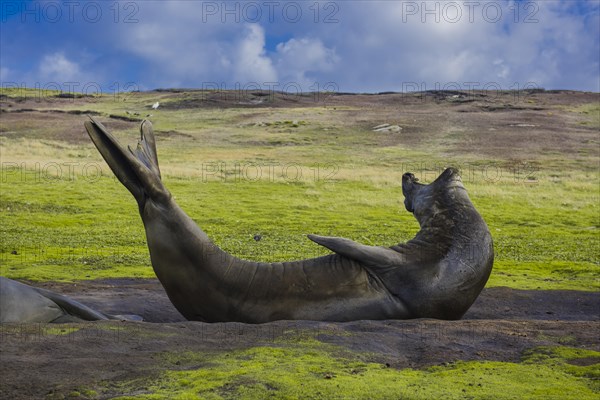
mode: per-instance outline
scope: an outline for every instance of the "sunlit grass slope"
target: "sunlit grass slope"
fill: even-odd
[[[489,226],[495,242],[496,262],[488,286],[506,286],[523,289],[557,289],[598,290],[600,250],[600,198],[597,154],[589,153],[571,158],[549,152],[524,163],[502,157],[492,158],[467,152],[449,154],[444,146],[388,143],[387,134],[374,132],[347,119],[361,110],[350,107],[318,107],[291,108],[156,110],[152,118],[156,131],[160,163],[165,183],[185,211],[222,247],[238,257],[263,261],[291,260],[328,254],[304,236],[310,233],[348,237],[367,244],[390,245],[411,239],[418,230],[418,224],[404,208],[400,184],[402,174],[411,169],[426,183],[434,179],[445,164],[463,167],[463,180],[473,201]],[[1,174],[0,207],[0,275],[20,279],[65,281],[114,277],[154,277],[135,200],[110,172],[91,142],[82,144],[28,139],[26,133],[18,138],[0,137]],[[125,115],[123,104],[101,96],[87,103],[68,107],[99,112],[101,121],[113,113]],[[143,93],[128,99],[127,107],[142,111],[156,98]],[[114,132],[124,144],[134,143],[139,133],[132,123],[131,128]],[[597,104],[564,112],[579,118],[595,112]]]

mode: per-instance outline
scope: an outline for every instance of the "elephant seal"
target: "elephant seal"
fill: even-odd
[[[43,289],[30,286],[4,277],[0,277],[0,323],[57,323],[119,319],[140,321],[140,317],[131,315],[123,316],[115,316],[101,313],[65,296]]]
[[[415,238],[406,243],[387,248],[362,245],[347,239],[309,235],[311,240],[332,250],[336,254],[292,262],[263,263],[241,260],[221,250],[175,202],[161,180],[154,135],[150,121],[142,121],[141,137],[136,148],[125,150],[101,123],[91,117],[85,124],[88,134],[115,175],[136,199],[144,226],[153,269],[174,305],[186,319],[210,322],[227,322],[262,323],[275,320],[300,320],[346,321],[365,319],[406,319],[423,317],[443,319],[459,319],[473,303],[487,282],[493,263],[492,237],[484,221],[472,204],[456,170],[448,168],[430,185],[419,184],[413,174],[405,174],[401,180],[407,210],[413,213],[422,227]]]
[[[36,322],[40,323],[59,322],[69,322],[73,320],[106,320],[110,318],[82,304],[62,295],[43,289],[30,286],[4,277],[0,277],[0,323],[14,322],[25,323]]]

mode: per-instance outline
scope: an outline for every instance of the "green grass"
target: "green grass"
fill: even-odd
[[[167,354],[166,358],[170,364],[180,366],[166,371],[149,382],[138,381],[123,384],[121,390],[126,392],[139,391],[142,386],[147,394],[121,397],[120,399],[187,399],[195,398],[214,399],[258,399],[273,398],[296,399],[387,399],[391,398],[422,399],[442,398],[453,399],[513,399],[532,398],[557,399],[596,399],[600,391],[598,380],[600,376],[600,352],[564,347],[541,347],[527,351],[520,363],[488,361],[457,362],[421,370],[411,369],[396,370],[385,365],[361,360],[361,354],[351,354],[338,347],[313,340],[306,340],[292,345],[262,346],[223,354],[199,353]]]
[[[586,104],[572,109],[572,111],[580,114],[586,118],[579,122],[581,125],[590,126],[600,130],[600,103],[594,103],[592,104]]]
[[[484,158],[470,152],[449,156],[443,147],[433,147],[428,139],[421,145],[384,144],[390,135],[364,131],[373,124],[356,121],[357,110],[349,107],[290,108],[156,110],[154,119],[161,167],[165,183],[185,211],[223,248],[239,257],[262,261],[294,260],[328,253],[304,237],[310,233],[348,237],[367,244],[390,245],[411,239],[418,230],[417,222],[402,206],[401,175],[409,169],[428,182],[436,177],[442,165],[464,166],[463,179],[473,201],[489,226],[495,242],[496,262],[488,286],[505,286],[522,289],[555,289],[598,290],[600,255],[600,203],[598,153],[590,152],[573,156],[541,154],[529,163],[534,169],[513,170],[521,164],[513,160]],[[0,274],[11,278],[67,281],[113,277],[153,277],[143,229],[134,199],[111,174],[93,145],[30,139],[26,134],[19,138],[0,137],[1,174],[0,182]],[[68,102],[61,106],[94,110],[105,115],[144,110],[152,101],[177,101],[173,93],[129,93],[125,103],[110,96],[98,96],[86,104]],[[113,132],[125,144],[134,142],[138,134],[134,128]],[[597,103],[564,112],[595,116]],[[8,89],[8,96],[36,94]],[[263,235],[261,241],[252,240],[255,234]]]
[[[10,97],[17,98],[39,99],[52,97],[60,94],[62,92],[60,90],[56,90],[50,89],[50,85],[47,89],[38,88],[40,89],[29,88],[23,87],[10,87],[10,85],[0,87],[0,94]]]
[[[166,178],[166,183],[184,210],[223,248],[239,257],[263,261],[291,260],[322,255],[328,252],[311,242],[304,235],[311,233],[348,237],[367,244],[390,245],[408,240],[418,231],[418,223],[403,208],[400,188],[396,185],[361,181],[272,181],[268,178],[255,181],[236,180],[235,176],[226,179]],[[20,171],[10,171],[2,175],[4,189],[0,201],[1,234],[3,238],[0,248],[0,274],[13,278],[62,281],[111,277],[153,277],[143,229],[135,201],[113,177],[44,180],[35,178],[24,179]],[[489,186],[477,181],[467,184],[474,202],[490,227],[495,241],[496,257],[495,267],[489,285],[522,288],[595,290],[599,288],[598,273],[599,208],[596,196],[591,196],[586,185],[573,189],[571,183],[543,181],[535,184],[509,184]],[[252,240],[255,234],[263,235],[261,241]]]

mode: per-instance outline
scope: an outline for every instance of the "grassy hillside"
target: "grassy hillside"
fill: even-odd
[[[464,99],[410,95],[350,96],[262,96],[193,92],[151,92],[112,96],[66,98],[20,90],[4,92],[0,100],[0,154],[2,165],[0,200],[0,275],[20,279],[65,281],[111,277],[153,277],[143,229],[133,197],[116,180],[83,130],[84,113],[95,113],[124,144],[135,144],[139,123],[148,113],[154,125],[163,179],[183,209],[222,247],[238,257],[264,261],[300,259],[328,253],[305,238],[308,233],[343,236],[368,244],[389,245],[410,239],[419,230],[415,219],[404,209],[400,183],[403,172],[412,171],[424,182],[431,182],[446,165],[458,165],[472,200],[488,224],[495,240],[496,262],[488,286],[507,286],[515,288],[597,290],[600,253],[600,209],[598,136],[600,108],[597,95],[578,93],[529,93],[518,98],[512,93],[476,96]],[[372,128],[384,122],[401,126],[400,132],[374,132]],[[158,110],[149,109],[154,101],[162,102]]]

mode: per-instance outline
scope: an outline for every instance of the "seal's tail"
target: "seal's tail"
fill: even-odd
[[[147,198],[160,202],[168,199],[170,195],[162,183],[158,162],[155,140],[151,123],[145,119],[142,123],[140,129],[141,137],[135,150],[130,147],[126,150],[117,140],[103,125],[90,116],[90,121],[85,121],[85,127],[91,139],[117,178],[133,195],[141,207]]]

